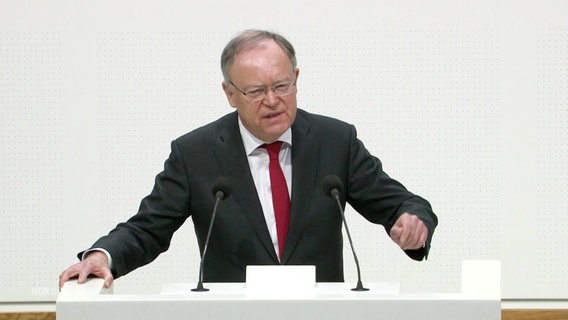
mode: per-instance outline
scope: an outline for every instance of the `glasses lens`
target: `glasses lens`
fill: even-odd
[[[295,85],[294,82],[285,82],[287,83],[282,83],[270,88],[268,87],[258,88],[244,92],[242,93],[253,102],[257,102],[264,99],[269,90],[272,90],[275,96],[281,97],[286,96],[292,93],[292,87]]]
[[[250,90],[246,92],[246,96],[254,100],[262,99],[264,97],[266,90],[267,89],[259,88],[258,89]]]
[[[279,96],[280,96],[284,95],[288,93],[291,85],[291,83],[283,83],[285,84],[280,84],[274,87],[273,88],[274,93]]]

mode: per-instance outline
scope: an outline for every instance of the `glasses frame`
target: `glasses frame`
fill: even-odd
[[[250,98],[251,91],[245,91],[236,86],[232,81],[233,80],[229,80],[229,84],[231,85],[244,96],[248,98],[251,102],[257,102],[265,99],[267,95],[269,90],[273,90],[271,91],[278,97],[284,97],[290,95],[292,92],[291,88],[296,86],[296,80],[294,76],[294,80],[289,83],[285,93],[283,94],[277,94],[275,88],[276,87],[281,85],[284,83],[280,83],[272,86],[260,86],[256,89],[254,90],[262,89],[264,89],[263,90],[262,94],[258,97],[254,98]]]

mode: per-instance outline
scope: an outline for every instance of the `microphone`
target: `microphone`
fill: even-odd
[[[232,187],[231,181],[227,178],[223,177],[218,177],[213,183],[212,189],[212,193],[215,198],[215,203],[206,239],[201,257],[199,272],[199,278],[198,282],[197,287],[190,290],[196,292],[202,292],[209,291],[209,289],[203,287],[203,271],[204,261],[208,246],[213,225],[215,218],[218,205],[220,201],[226,199],[230,195]]]
[[[364,288],[361,279],[361,275],[359,262],[354,248],[352,239],[349,230],[345,217],[343,208],[339,199],[339,192],[343,189],[343,185],[341,181],[338,176],[332,175],[327,175],[322,181],[322,188],[324,193],[329,196],[335,199],[341,214],[342,219],[349,241],[355,262],[357,270],[358,280],[356,288],[350,289],[353,291],[368,291],[368,288]]]

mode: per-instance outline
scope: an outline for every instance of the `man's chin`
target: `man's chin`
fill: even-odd
[[[272,127],[269,129],[264,131],[263,134],[264,138],[262,140],[269,142],[271,142],[279,138],[288,128],[287,124],[279,127],[278,128]]]

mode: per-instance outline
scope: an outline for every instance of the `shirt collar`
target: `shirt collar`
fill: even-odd
[[[251,132],[246,129],[241,120],[239,116],[238,119],[239,129],[242,139],[246,154],[249,155],[260,146],[266,143],[268,143],[254,136]],[[292,135],[291,128],[289,128],[276,140],[284,142],[291,146],[292,143]]]

